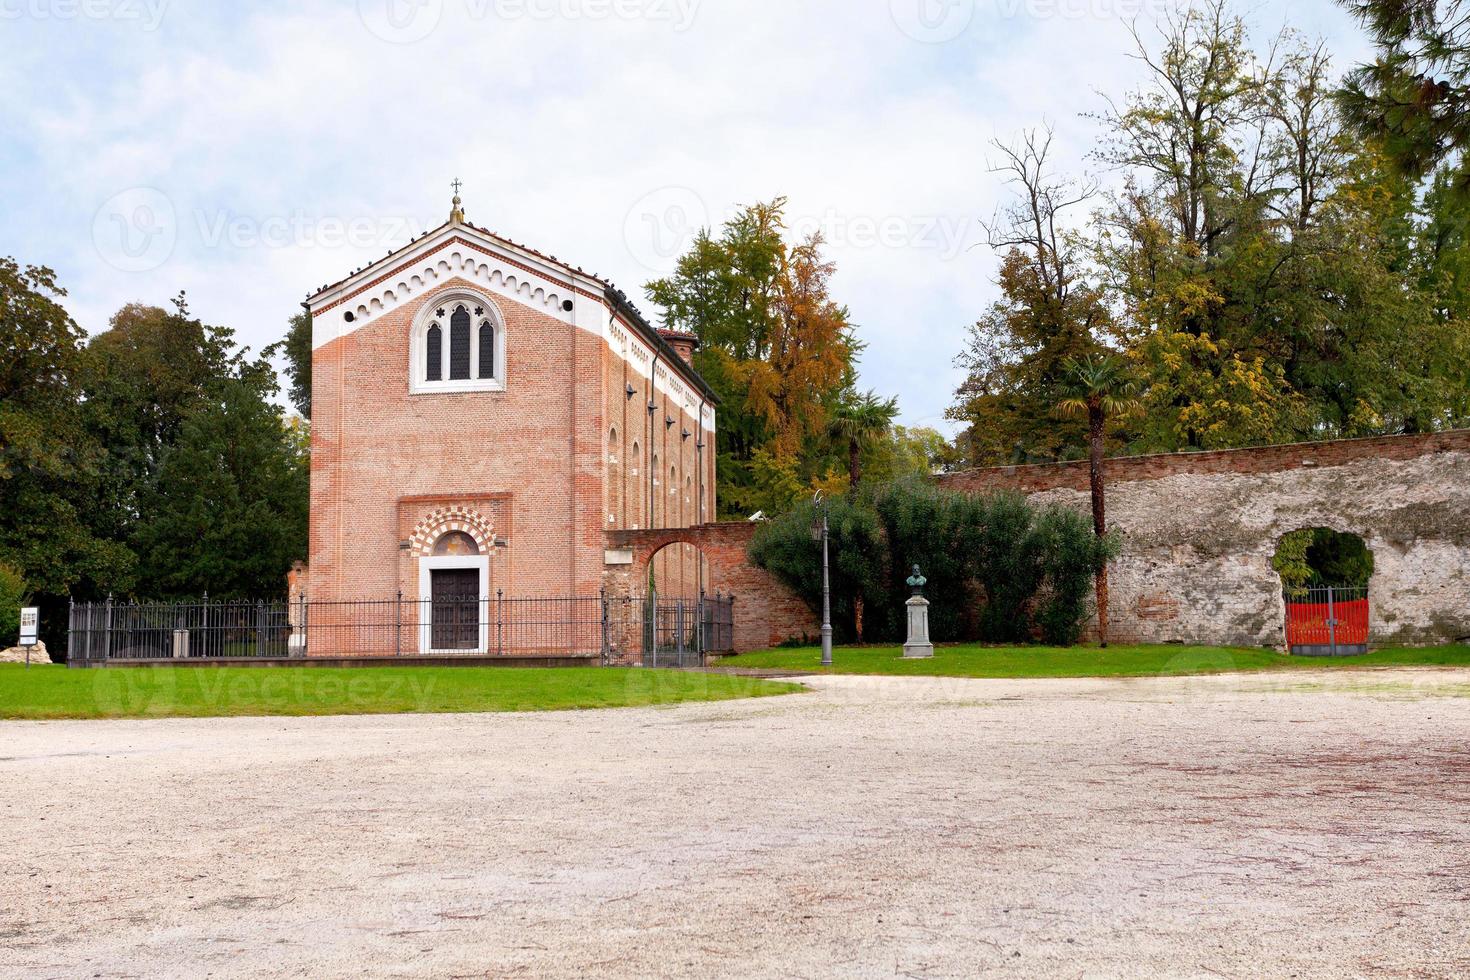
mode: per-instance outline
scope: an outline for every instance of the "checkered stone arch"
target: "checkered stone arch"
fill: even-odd
[[[410,539],[410,551],[418,557],[431,557],[435,543],[445,534],[456,531],[466,533],[474,539],[482,554],[491,554],[494,549],[495,537],[493,524],[475,509],[462,506],[448,506],[433,511],[418,523]]]

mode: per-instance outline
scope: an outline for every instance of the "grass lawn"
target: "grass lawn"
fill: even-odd
[[[1461,645],[1419,649],[1396,648],[1377,651],[1361,657],[1329,658],[1294,657],[1262,649],[1176,646],[1046,647],[996,647],[975,645],[937,646],[933,660],[902,660],[900,647],[844,647],[834,650],[834,667],[821,668],[819,648],[774,649],[722,659],[720,666],[838,673],[1003,678],[1034,677],[1159,676],[1246,671],[1310,669],[1344,669],[1391,666],[1470,666],[1470,646]]]
[[[203,717],[253,715],[287,716],[353,714],[524,711],[642,706],[775,695],[802,690],[801,686],[738,676],[641,669],[575,668],[554,669],[445,667],[294,668],[188,668],[160,667],[71,670],[65,667],[0,664],[0,719]]]

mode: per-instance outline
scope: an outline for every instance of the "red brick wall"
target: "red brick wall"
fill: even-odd
[[[672,544],[686,543],[699,549],[708,566],[708,582],[704,588],[707,594],[734,594],[735,647],[741,651],[766,648],[794,637],[816,637],[821,629],[818,617],[804,601],[771,574],[755,566],[748,558],[748,546],[758,526],[748,522],[710,523],[681,530],[623,531],[608,533],[610,549],[632,549],[635,558],[631,566],[610,566],[607,577],[610,595],[638,594],[637,584],[646,577],[649,560]]]
[[[1337,466],[1368,459],[1406,460],[1441,452],[1470,451],[1470,429],[1422,435],[1392,436],[1228,450],[1112,458],[1106,461],[1105,477],[1111,483],[1133,482],[1189,474],[1264,474],[1304,468]],[[1029,493],[1058,489],[1089,490],[1088,462],[1082,461],[984,468],[942,475],[938,482],[947,489],[968,492],[1011,490]]]
[[[474,535],[491,557],[491,587],[512,596],[596,594],[602,584],[607,530],[627,527],[684,526],[698,522],[702,496],[706,512],[714,512],[713,435],[705,434],[702,479],[698,393],[666,361],[656,366],[663,383],[683,386],[683,398],[659,390],[623,356],[635,333],[623,323],[613,330],[611,342],[505,297],[489,297],[470,283],[456,279],[316,349],[314,355],[310,565],[303,587],[312,600],[383,599],[401,590],[407,599],[419,598],[418,558],[424,542],[404,545],[444,508],[464,508],[481,527]],[[506,391],[411,393],[409,355],[413,322],[425,305],[456,288],[475,292],[498,309],[505,324]],[[700,580],[698,560],[674,548],[659,559],[658,572],[667,592],[694,595]],[[653,454],[658,455],[657,487],[649,488]]]
[[[596,593],[601,579],[605,442],[601,377],[605,364],[601,339],[501,296],[494,299],[506,325],[507,391],[411,394],[409,388],[409,342],[414,316],[439,291],[386,314],[314,352],[309,597],[314,600],[390,597],[402,586],[410,597],[417,591],[417,576],[404,574],[399,546],[411,532],[402,522],[428,507],[402,509],[405,498],[421,498],[435,505],[461,504],[478,508],[506,544],[492,553],[492,583],[514,595]],[[445,287],[475,288],[456,279]]]

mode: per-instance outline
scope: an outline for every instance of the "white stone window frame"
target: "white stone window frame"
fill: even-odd
[[[420,310],[415,319],[411,335],[409,368],[410,390],[411,394],[426,394],[468,392],[501,392],[506,390],[507,345],[508,337],[504,318],[499,307],[486,295],[464,289],[455,289],[432,296]],[[450,349],[449,326],[453,306],[464,303],[471,315],[470,336],[470,365],[472,375],[478,374],[480,345],[479,328],[483,321],[488,320],[495,336],[494,378],[449,379]],[[431,382],[427,377],[427,333],[436,322],[441,327],[441,380]],[[436,317],[440,309],[446,311],[442,319]],[[477,307],[485,312],[479,316],[473,313]]]

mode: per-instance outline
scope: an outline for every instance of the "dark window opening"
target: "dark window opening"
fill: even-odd
[[[426,354],[426,381],[438,381],[442,379],[442,332],[440,327],[436,324],[431,326],[427,333]]]
[[[494,379],[495,350],[494,343],[494,331],[490,321],[483,321],[479,328],[478,376],[482,379]]]
[[[458,306],[450,318],[450,380],[470,380],[470,355],[471,337],[470,330],[471,318],[469,312],[462,306]]]

